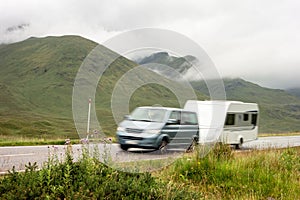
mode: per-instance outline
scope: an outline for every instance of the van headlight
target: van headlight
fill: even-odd
[[[160,130],[158,129],[153,129],[145,131],[150,134],[156,134],[160,133]]]
[[[118,126],[117,131],[121,132],[125,132],[125,128],[123,127],[119,127]]]

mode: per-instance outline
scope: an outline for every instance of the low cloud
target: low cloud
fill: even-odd
[[[51,0],[40,1],[36,0],[19,1],[13,0],[7,2],[0,7],[0,43],[6,43],[20,41],[32,36],[41,37],[49,35],[56,35],[75,34],[91,39],[100,43],[117,34],[133,29],[147,27],[166,28],[188,36],[204,48],[215,63],[221,75],[226,76],[241,77],[268,87],[284,88],[295,87],[300,87],[298,79],[300,75],[300,58],[297,54],[300,50],[300,2],[292,0],[268,0],[264,1],[252,0],[240,1],[236,0],[222,1],[213,0],[197,1],[174,1],[170,0],[162,1],[155,0],[151,1],[142,0],[116,1],[102,0],[104,1],[89,0],[82,2]]]

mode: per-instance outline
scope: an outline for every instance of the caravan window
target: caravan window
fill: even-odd
[[[243,114],[243,121],[248,121],[249,119],[249,114]]]
[[[225,125],[234,125],[235,123],[235,114],[227,114],[226,118]]]
[[[252,114],[251,124],[255,126],[257,125],[257,114]]]

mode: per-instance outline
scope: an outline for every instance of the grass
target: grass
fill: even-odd
[[[76,144],[80,143],[80,140],[76,134],[62,136],[58,134],[57,136],[53,135],[50,137],[45,137],[45,135],[40,135],[40,137],[33,136],[31,137],[15,134],[2,134],[6,131],[2,131],[0,135],[0,146],[24,146],[45,145],[61,145],[65,144],[66,139],[71,139],[72,143],[72,144]],[[260,137],[281,136],[299,136],[300,134],[299,132],[289,132],[287,133],[261,133],[257,136]],[[144,163],[144,161],[143,160],[141,166],[145,166],[145,171],[147,168],[148,162]],[[117,143],[117,139],[114,137],[110,137],[113,143]],[[15,126],[9,123],[5,125],[8,126],[16,128]],[[5,128],[1,127],[0,126],[0,130],[5,130],[3,129]],[[135,165],[141,165],[136,163],[135,163]],[[122,167],[122,163],[120,166]],[[17,129],[16,132],[18,131]]]
[[[50,116],[46,117],[27,113],[21,113],[17,116],[8,114],[4,116],[0,114],[0,146],[26,145],[31,145],[54,144],[62,144],[65,139],[69,138],[74,139],[78,139],[78,135],[71,121],[65,118],[55,118]]]
[[[66,139],[68,138],[62,139],[63,138],[52,139],[34,138],[15,137],[7,136],[0,135],[0,146],[25,146],[44,145],[62,145],[66,143]],[[79,143],[79,139],[72,139],[73,144],[78,143]]]
[[[167,158],[148,160],[143,160],[124,162],[115,162],[110,165],[111,166],[115,169],[116,169],[129,172],[140,172],[138,173],[147,172],[151,172],[163,169],[164,167],[172,164],[176,159],[176,157],[169,157]]]
[[[262,151],[255,151],[244,153],[234,153],[229,150],[213,151],[207,156],[202,159],[194,156],[181,159],[167,169],[156,175],[168,180],[170,176],[173,181],[184,183],[186,187],[193,188],[208,199],[265,199],[269,198],[278,199],[299,199],[300,195],[300,147],[277,150],[273,149]]]
[[[13,170],[7,175],[0,179],[0,199],[81,199],[299,199],[300,195],[300,147],[283,149],[271,149],[260,151],[235,152],[227,146],[218,145],[203,158],[199,157],[200,151],[187,154],[170,165],[159,171],[142,173],[129,173],[116,170],[108,167],[104,164],[99,162],[100,153],[95,149],[92,157],[88,156],[88,151],[84,150],[82,155],[78,162],[73,162],[72,154],[69,147],[67,149],[66,156],[63,162],[59,162],[53,154],[41,170],[37,170],[36,164],[30,162],[26,167],[25,172],[20,173]]]
[[[287,132],[285,133],[260,133],[259,132],[258,137],[263,137],[278,136],[299,136],[300,134],[300,132]]]

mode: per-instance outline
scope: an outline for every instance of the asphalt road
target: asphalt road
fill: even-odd
[[[27,146],[5,147],[0,147],[0,174],[6,173],[15,166],[15,170],[20,171],[24,170],[30,161],[32,165],[35,161],[39,168],[50,159],[54,159],[61,161],[64,159],[67,145],[54,145],[50,146],[44,145],[46,146]],[[146,160],[153,160],[169,158],[170,159],[175,159],[181,156],[185,153],[184,150],[174,149],[167,150],[163,152],[159,151],[153,151],[137,149],[130,149],[129,153],[120,149],[118,144],[91,144],[86,146],[91,154],[95,152],[95,148],[100,154],[99,159],[104,162],[106,158],[111,158],[115,162],[124,162]],[[300,146],[300,136],[285,136],[283,137],[262,137],[255,141],[250,142],[243,144],[242,150],[249,149],[283,148],[286,147]],[[79,159],[82,154],[83,145],[72,145],[72,154],[75,161]]]

